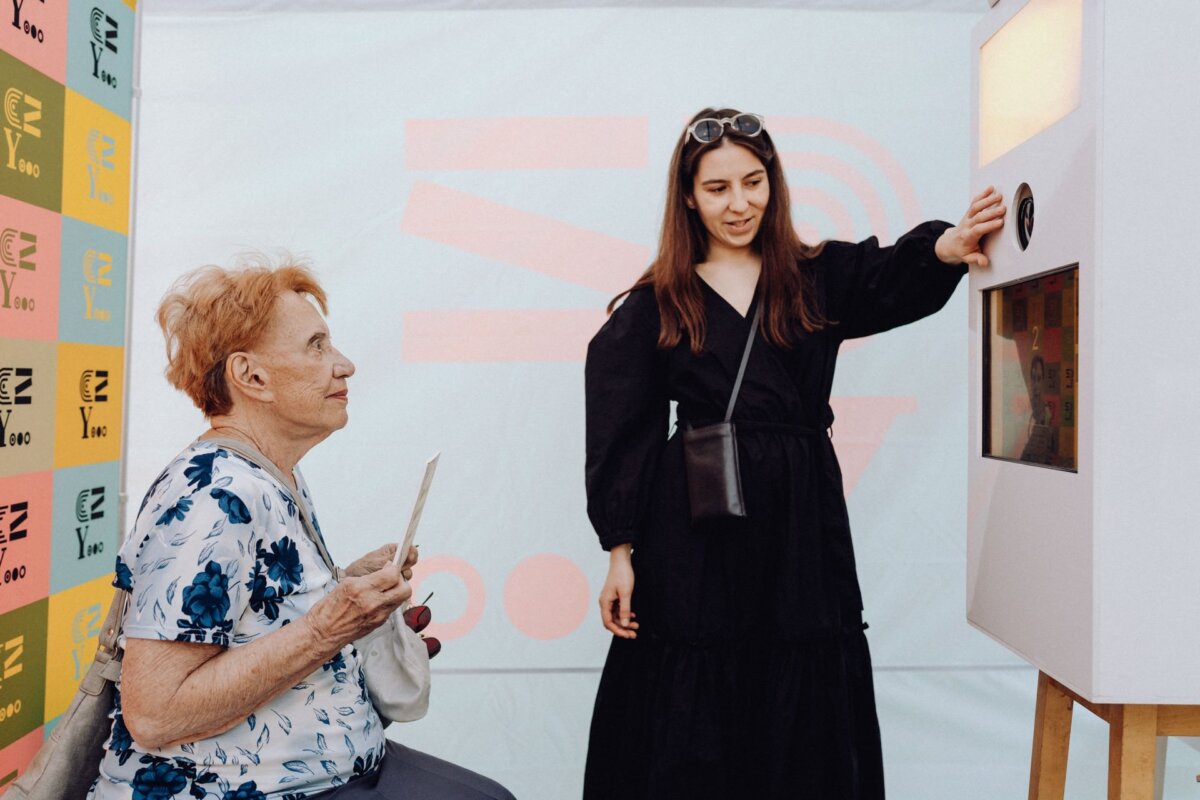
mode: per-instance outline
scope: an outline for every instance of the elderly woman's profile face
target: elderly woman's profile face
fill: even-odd
[[[325,320],[311,302],[297,292],[285,291],[279,297],[274,307],[269,325],[253,351],[267,372],[273,397],[272,412],[282,421],[289,422],[298,434],[327,434],[344,427],[348,419],[348,398],[347,379],[355,372],[354,364],[333,346]]]

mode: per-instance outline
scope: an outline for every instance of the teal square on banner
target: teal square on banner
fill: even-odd
[[[50,593],[56,593],[112,572],[119,544],[118,534],[119,490],[119,461],[56,470],[54,477],[50,578]]]
[[[59,297],[59,337],[61,341],[114,346],[122,346],[124,341],[127,277],[127,236],[65,216],[62,220]]]
[[[135,14],[122,0],[92,0],[92,2],[71,2],[69,9],[67,51],[67,87],[92,100],[127,120],[131,115],[134,32]]]

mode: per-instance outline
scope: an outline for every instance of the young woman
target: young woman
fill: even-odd
[[[883,797],[883,776],[870,661],[840,471],[828,431],[834,418],[828,404],[839,345],[845,339],[872,335],[927,316],[945,305],[969,264],[985,265],[979,239],[1001,227],[1006,207],[991,188],[975,198],[959,225],[924,223],[885,248],[872,238],[860,243],[804,244],[793,229],[784,170],[760,116],[705,108],[686,127],[674,152],[658,256],[590,343],[586,367],[588,512],[611,564],[599,601],[603,625],[614,634],[595,703],[585,778],[584,798],[802,798],[847,800]],[[733,413],[747,515],[691,523],[681,436],[668,434],[669,401],[677,401],[677,430],[723,419],[758,305],[763,311]]]

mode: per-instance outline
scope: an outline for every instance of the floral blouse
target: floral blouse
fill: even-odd
[[[240,647],[298,619],[334,587],[334,579],[305,530],[297,508],[303,502],[320,536],[306,485],[297,469],[298,495],[258,466],[212,443],[198,440],[177,457],[156,480],[144,499],[136,521],[117,558],[114,585],[132,593],[121,637],[147,638]],[[132,740],[122,719],[119,682],[115,696],[112,731],[90,799],[155,800],[214,797],[220,800],[296,800],[336,787],[374,770],[385,746],[383,727],[369,700],[357,651],[351,644],[301,682],[275,697],[228,731],[206,739],[148,751]]]

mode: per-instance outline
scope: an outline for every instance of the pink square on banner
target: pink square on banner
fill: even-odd
[[[4,3],[0,16],[0,47],[21,61],[61,84],[66,84],[67,41],[68,27],[68,3],[57,0],[46,2],[39,0],[17,0],[10,3]]]
[[[44,742],[43,726],[39,726],[0,751],[0,793],[4,792],[8,785],[23,773]],[[38,708],[35,713],[43,713]]]
[[[53,495],[53,472],[47,471],[0,478],[0,615],[48,596],[50,583],[51,523]]]
[[[61,237],[62,220],[59,214],[6,197],[0,197],[0,337],[49,341],[57,338],[59,298]]]

